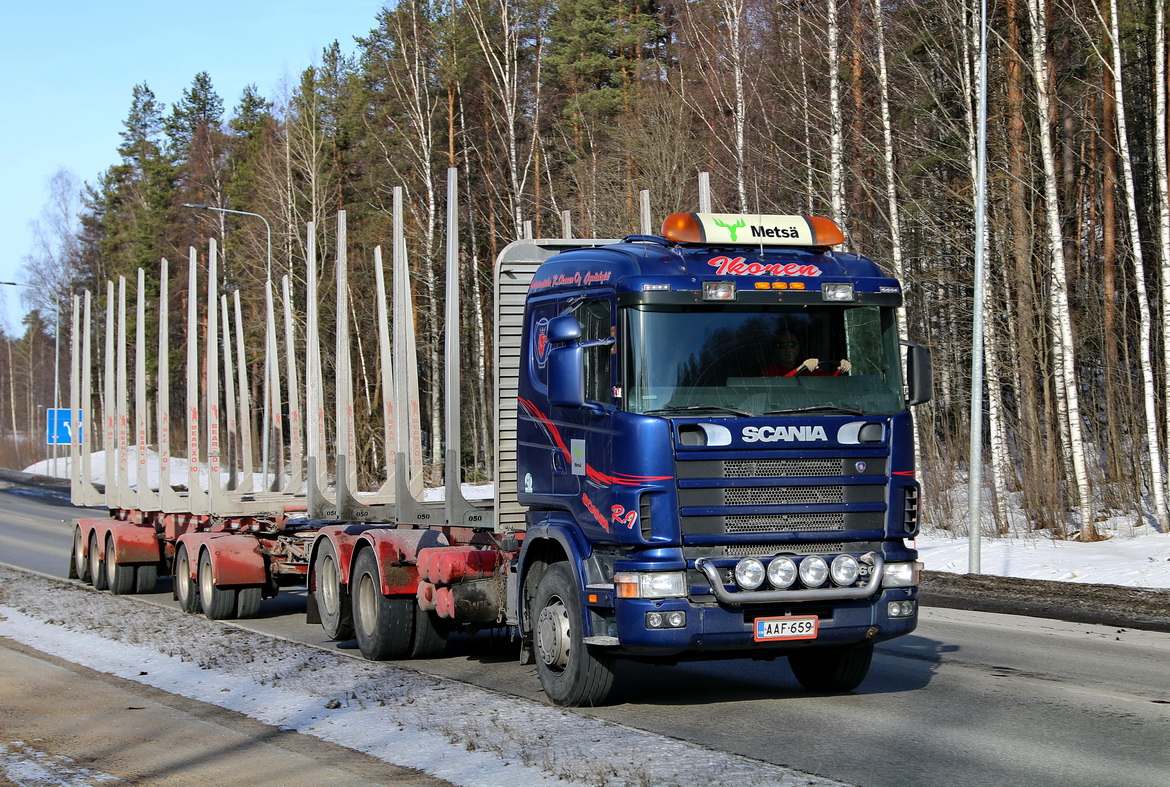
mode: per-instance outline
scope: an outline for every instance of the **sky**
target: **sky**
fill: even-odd
[[[35,2],[2,1],[4,20],[0,27],[0,90],[6,117],[0,125],[0,229],[0,281],[23,281],[24,260],[34,249],[33,225],[47,204],[49,181],[58,170],[69,170],[78,182],[96,183],[101,173],[119,160],[116,151],[134,86],[145,82],[168,110],[201,70],[208,72],[228,114],[235,107],[245,86],[252,83],[271,101],[308,66],[319,62],[321,52],[336,39],[346,53],[355,51],[354,36],[365,36],[375,25],[382,0],[205,0],[189,3],[146,2],[142,0]],[[20,303],[20,287],[0,286],[0,329],[18,332],[25,307]]]

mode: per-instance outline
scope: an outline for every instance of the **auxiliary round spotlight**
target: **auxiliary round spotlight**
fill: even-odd
[[[831,565],[831,576],[833,583],[839,586],[849,586],[855,583],[860,573],[860,567],[857,559],[851,555],[845,554],[841,554],[834,558]]]
[[[767,579],[774,588],[783,590],[792,586],[796,579],[798,571],[795,562],[787,557],[777,557],[770,562],[767,569]]]
[[[755,558],[746,558],[739,561],[736,566],[734,572],[735,581],[739,587],[745,590],[755,590],[763,584],[765,577],[765,570],[761,561]]]
[[[804,558],[799,565],[799,575],[802,583],[809,588],[819,588],[827,581],[829,570],[828,565],[823,558],[814,555]]]

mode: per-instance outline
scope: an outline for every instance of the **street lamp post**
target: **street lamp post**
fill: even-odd
[[[263,435],[262,444],[262,486],[267,491],[271,432],[272,428],[272,416],[270,408],[272,371],[272,364],[276,361],[268,355],[266,347],[265,358]],[[270,223],[265,217],[257,213],[223,208],[204,204],[182,203],[182,207],[199,210],[205,210],[223,213],[248,216],[258,218],[265,224],[267,240],[266,275],[266,311],[271,308],[271,297],[272,275],[271,269],[272,257],[272,236]]]
[[[60,387],[59,383],[60,337],[60,306],[59,299],[54,295],[54,326],[55,342],[53,410],[59,410],[59,395]],[[52,444],[52,472],[56,476],[58,454],[57,443]],[[0,281],[0,285],[32,288],[31,285],[10,281]]]

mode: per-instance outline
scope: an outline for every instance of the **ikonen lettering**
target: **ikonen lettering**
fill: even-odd
[[[783,263],[775,263],[767,264],[756,262],[746,263],[744,257],[733,258],[722,256],[707,261],[709,265],[717,268],[716,275],[739,275],[758,276],[762,275],[785,276],[820,276],[822,272],[817,266],[809,264]]]

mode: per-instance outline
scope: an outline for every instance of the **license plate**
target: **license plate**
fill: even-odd
[[[754,641],[792,640],[815,639],[818,631],[818,618],[814,616],[807,616],[791,617],[762,618],[755,620]]]

